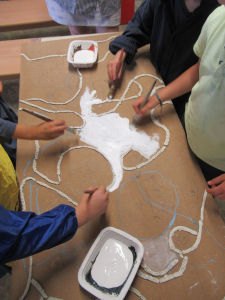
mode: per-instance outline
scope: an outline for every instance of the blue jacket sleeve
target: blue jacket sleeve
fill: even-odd
[[[138,8],[134,16],[127,26],[123,34],[117,37],[110,43],[109,48],[112,53],[115,54],[122,48],[127,52],[126,61],[128,63],[130,63],[134,57],[137,51],[137,49],[151,42],[151,35],[154,17],[154,12],[155,0],[147,0],[142,2],[141,6]]]
[[[6,140],[11,138],[14,132],[16,127],[16,123],[10,122],[12,121],[4,120],[1,118],[0,119],[0,138],[6,139]]]
[[[0,140],[7,140],[11,139],[13,134],[15,130],[18,119],[16,114],[14,111],[4,99],[0,96]]]
[[[4,263],[29,256],[41,251],[45,250],[67,241],[72,238],[76,231],[78,226],[75,210],[73,207],[66,205],[59,205],[53,209],[37,216],[34,212],[19,212],[9,211],[0,206],[0,263]]]

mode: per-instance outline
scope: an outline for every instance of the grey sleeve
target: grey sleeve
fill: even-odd
[[[0,138],[7,139],[13,138],[12,137],[12,136],[15,130],[17,124],[13,122],[6,120],[2,120],[4,119],[0,118]]]

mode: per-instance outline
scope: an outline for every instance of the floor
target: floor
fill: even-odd
[[[37,30],[16,31],[10,32],[0,33],[0,40],[16,39],[21,38],[35,37],[54,36],[69,35],[69,32],[67,28],[63,26],[56,26],[56,28],[44,28]],[[18,110],[19,88],[19,79],[13,80],[4,80],[3,83],[4,88],[2,97],[13,107],[16,112]],[[10,300],[9,294],[10,288],[10,274],[3,275],[5,272],[0,269],[0,300]],[[136,0],[135,6],[136,10],[140,4],[141,4],[143,0]],[[122,25],[120,29],[121,31],[125,28]]]

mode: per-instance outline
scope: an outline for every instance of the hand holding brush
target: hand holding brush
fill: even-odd
[[[125,56],[126,58],[126,53],[124,49],[120,49],[115,56],[115,58],[108,63],[107,68],[109,80],[109,88],[108,99],[113,99],[117,89],[120,84],[124,68],[123,69],[124,64]]]
[[[150,89],[146,95],[143,100],[138,106],[138,111],[139,111],[148,103],[149,99],[150,96],[156,84],[157,80],[155,80],[152,85]],[[139,114],[135,114],[132,121],[135,124],[137,124],[141,122],[143,118],[143,115]],[[137,108],[135,107],[138,105],[134,106],[135,111],[137,112]]]

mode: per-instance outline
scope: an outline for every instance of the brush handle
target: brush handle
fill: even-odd
[[[21,108],[21,110],[27,113],[40,119],[47,122],[52,121],[53,121],[52,119],[45,116],[37,112],[35,112],[25,108]],[[76,134],[76,129],[69,127],[67,127],[66,130],[67,131],[73,134]]]
[[[86,194],[89,194],[89,196],[92,196],[98,188],[95,188],[91,190],[88,189],[84,190],[85,195]]]
[[[30,109],[21,108],[21,110],[40,119],[44,121],[47,121],[48,122],[53,120],[43,115],[33,111],[29,110]]]
[[[155,80],[152,85],[150,89],[146,95],[143,101],[140,105],[140,108],[142,108],[147,104],[149,97],[150,96],[152,91],[154,88],[156,84],[157,80]]]

